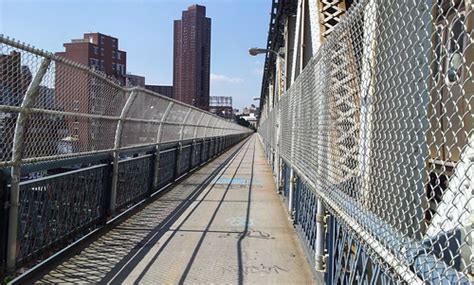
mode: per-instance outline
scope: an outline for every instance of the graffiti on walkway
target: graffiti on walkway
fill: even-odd
[[[226,221],[229,225],[233,227],[248,226],[253,226],[254,224],[252,219],[248,219],[248,222],[246,217],[230,217],[226,219]]]
[[[277,265],[266,265],[262,263],[259,265],[248,265],[243,267],[243,271],[244,275],[255,274],[274,274],[272,273],[278,274],[284,272],[288,272],[288,270]],[[236,273],[239,271],[238,267],[230,265],[229,266],[222,268],[222,273]]]

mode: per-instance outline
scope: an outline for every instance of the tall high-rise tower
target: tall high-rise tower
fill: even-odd
[[[182,20],[174,20],[174,52],[173,97],[178,100],[198,107],[205,110],[209,110],[210,67],[211,22],[211,19],[206,17],[206,7],[198,5],[194,5],[182,12]]]

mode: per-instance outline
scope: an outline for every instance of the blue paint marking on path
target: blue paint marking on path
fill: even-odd
[[[228,178],[220,177],[216,182],[216,184],[227,184],[240,185],[244,185],[249,186],[251,182],[250,181],[249,179],[243,178]],[[261,186],[261,183],[260,183],[254,179],[253,183],[251,184],[254,186]]]

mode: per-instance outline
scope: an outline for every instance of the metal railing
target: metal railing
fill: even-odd
[[[271,165],[281,165],[279,183],[305,247],[317,269],[325,271],[327,284],[379,284],[402,282],[413,284],[442,284],[455,283],[468,284],[473,281],[474,139],[473,127],[474,91],[473,69],[474,47],[473,40],[474,14],[472,1],[377,1],[362,0],[352,6],[296,80],[272,109],[262,110],[259,131]]]
[[[107,219],[169,184],[250,134],[250,130],[194,107],[141,88],[124,88],[113,79],[85,66],[0,36],[0,174],[0,201],[6,205],[0,212],[8,215],[9,220],[0,219],[0,259],[2,267],[6,265],[10,271],[18,267],[44,258],[104,224]]]

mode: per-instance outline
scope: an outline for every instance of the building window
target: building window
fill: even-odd
[[[103,44],[104,44],[104,39],[101,35],[100,39],[100,43]]]
[[[93,48],[93,53],[96,55],[98,55],[99,51],[99,48],[95,46]]]
[[[104,56],[104,48],[101,48],[101,55]]]
[[[117,59],[119,59],[120,61],[121,57],[121,53],[119,52],[117,52]]]
[[[90,68],[91,66],[94,70],[94,68],[98,68],[99,62],[97,59],[91,58],[89,62]]]

